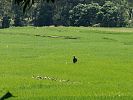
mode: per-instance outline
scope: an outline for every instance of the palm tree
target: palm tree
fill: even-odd
[[[25,12],[27,8],[31,8],[31,7],[35,2],[40,3],[38,2],[43,0],[15,0],[15,4],[19,4],[17,5],[23,6],[23,12]],[[56,1],[54,0],[44,0],[42,1],[50,2],[50,1],[54,3]]]

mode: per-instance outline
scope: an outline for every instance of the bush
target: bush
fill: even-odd
[[[42,4],[38,12],[37,13],[36,19],[34,21],[34,26],[48,26],[53,24],[53,10],[51,5],[49,4],[46,3]]]
[[[128,14],[126,17],[125,14],[126,16],[126,11],[122,10],[121,6],[119,5],[115,6],[117,5],[113,3],[114,2],[108,1],[102,6],[101,11],[103,12],[102,19],[102,24],[101,22],[102,26],[107,27],[121,27],[126,26],[127,22]]]
[[[2,28],[9,28],[10,26],[10,17],[6,15],[5,15],[2,20]]]
[[[92,25],[97,23],[96,20],[97,13],[100,11],[100,7],[98,3],[92,3],[87,5],[85,4],[80,4],[76,6],[71,10],[70,10],[69,14],[70,12],[70,18],[69,16],[70,20],[70,25],[75,26],[92,26]]]
[[[124,5],[116,4],[110,1],[106,1],[105,4],[104,3],[101,7],[98,3],[84,4],[79,4],[73,8],[73,9],[69,11],[70,15],[69,20],[70,18],[70,25],[75,26],[92,26],[99,23],[101,25],[99,26],[108,27],[123,27],[127,25],[129,18],[128,20],[129,16],[128,11]]]
[[[14,26],[23,26],[22,21],[20,17],[16,17],[14,20]]]

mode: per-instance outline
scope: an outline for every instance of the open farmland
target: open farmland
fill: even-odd
[[[113,100],[111,99],[120,100],[131,100],[133,95],[133,29],[127,28],[102,28],[80,27],[40,27],[42,28],[34,27],[25,27],[21,28],[17,28],[1,29],[0,32],[0,96],[2,96],[6,91],[10,91],[15,96],[9,100],[42,100],[46,99],[51,100],[51,99],[56,100],[56,99],[65,100],[80,100],[84,99],[88,100],[88,98],[91,100]],[[78,62],[75,64],[72,63],[72,59],[74,55],[78,58]]]

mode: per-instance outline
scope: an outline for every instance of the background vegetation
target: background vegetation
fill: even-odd
[[[133,4],[131,0],[109,0],[111,1],[103,0],[55,0],[55,2],[54,3],[48,2],[50,3],[46,3],[46,1],[41,1],[38,3],[35,2],[34,5],[32,5],[31,9],[25,11],[27,12],[24,15],[23,12],[22,8],[20,5],[16,5],[14,0],[1,0],[0,3],[1,7],[0,8],[0,17],[1,27],[6,28],[12,26],[25,26],[29,25],[38,26],[47,26],[51,25],[60,26],[60,25],[67,26],[91,26],[114,27],[132,27],[133,21],[132,13],[133,14],[132,4]]]

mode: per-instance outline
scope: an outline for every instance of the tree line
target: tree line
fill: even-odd
[[[1,7],[0,8],[0,21],[1,25],[0,26],[3,28],[7,28],[11,26],[25,26],[29,25],[36,26],[48,26],[53,25],[58,26],[62,25],[63,26],[81,26],[106,27],[132,27],[133,25],[133,15],[132,0],[84,0],[57,0],[50,2],[50,0],[46,1],[35,2],[35,0],[32,0],[31,4],[25,5],[24,2],[18,2],[16,3],[17,0],[5,0],[1,0],[0,3]],[[19,0],[18,1],[22,1],[24,0]]]

